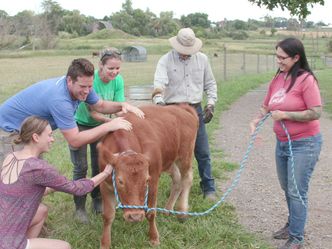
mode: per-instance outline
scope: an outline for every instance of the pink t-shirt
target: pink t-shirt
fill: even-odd
[[[286,73],[281,73],[274,78],[270,84],[267,94],[264,101],[264,106],[266,106],[269,111],[281,110],[279,111],[303,111],[316,106],[321,106],[321,98],[318,85],[314,77],[306,72],[299,76],[298,76],[291,90],[287,94],[286,91],[291,82],[291,78],[284,80]],[[318,120],[316,120],[305,122],[300,122],[288,120],[283,120],[284,123],[291,137],[291,140],[296,140],[307,137],[317,135],[320,131],[320,125]],[[274,121],[274,131],[280,141],[288,141],[286,134],[279,121]]]

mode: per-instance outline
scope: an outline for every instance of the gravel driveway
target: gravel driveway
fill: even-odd
[[[275,168],[274,157],[275,137],[272,128],[272,121],[270,117],[265,123],[260,133],[263,143],[255,145],[249,157],[246,168],[244,169],[237,186],[230,194],[226,200],[234,205],[237,211],[240,223],[249,230],[268,242],[274,247],[282,245],[284,241],[276,240],[272,239],[271,233],[284,225],[287,218],[286,202],[278,182]],[[309,199],[309,212],[308,223],[306,227],[305,245],[304,248],[309,249],[325,249],[332,248],[332,170],[330,166],[332,162],[332,120],[327,118],[327,114],[323,114],[321,121],[321,128],[324,142],[319,162],[317,164],[310,184]],[[267,84],[253,91],[249,92],[232,105],[231,108],[223,113],[220,119],[220,128],[215,132],[214,136],[216,139],[215,146],[222,149],[225,153],[225,160],[231,162],[239,164],[246,151],[249,139],[249,122],[257,114],[266,92]],[[219,182],[218,185],[223,192],[227,189],[237,172],[231,172],[229,182]]]

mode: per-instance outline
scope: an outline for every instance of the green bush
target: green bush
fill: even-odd
[[[234,40],[245,40],[250,36],[244,31],[235,31],[237,32],[232,32],[230,33],[230,37]]]
[[[332,40],[329,40],[327,44],[327,48],[328,52],[332,52]]]
[[[111,29],[104,29],[90,34],[85,37],[85,38],[90,39],[114,39],[129,38],[133,38],[134,36],[128,34],[120,30],[115,29],[109,30]]]

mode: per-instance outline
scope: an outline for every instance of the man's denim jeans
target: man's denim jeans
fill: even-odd
[[[307,211],[308,199],[307,195],[309,186],[309,182],[321,150],[322,140],[321,134],[297,140],[291,142],[294,159],[294,175],[292,172],[291,159],[288,142],[281,142],[277,139],[276,152],[276,167],[280,185],[285,192],[285,194],[289,212],[288,223],[289,221],[289,235],[303,242],[304,234],[304,229],[307,217]],[[305,204],[305,205],[301,202],[300,195]]]
[[[195,149],[194,154],[195,152],[195,157],[198,163],[198,169],[201,180],[200,185],[203,192],[203,194],[212,193],[210,192],[215,192],[215,188],[214,179],[212,178],[211,171],[211,165],[209,145],[208,140],[208,136],[206,130],[205,124],[203,120],[203,113],[201,105],[200,105],[195,108],[199,117],[199,127],[196,140]]]
[[[76,180],[84,178],[87,176],[88,169],[87,146],[88,145],[84,145],[78,148],[73,148],[69,145],[71,160],[74,166],[73,173],[73,180]],[[99,172],[98,157],[97,148],[96,148],[98,141],[90,144],[90,148],[91,170],[91,177],[92,177],[96,176]],[[91,191],[91,196],[92,198],[96,198],[100,196],[100,192],[99,187],[94,188],[92,192]],[[88,130],[95,127],[90,127],[81,125],[77,125],[80,131]]]

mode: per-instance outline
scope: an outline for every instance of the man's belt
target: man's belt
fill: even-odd
[[[190,103],[184,102],[180,102],[178,103],[166,103],[166,105],[175,105],[179,104],[186,103],[195,108],[199,107],[201,104],[201,102],[197,103]]]

